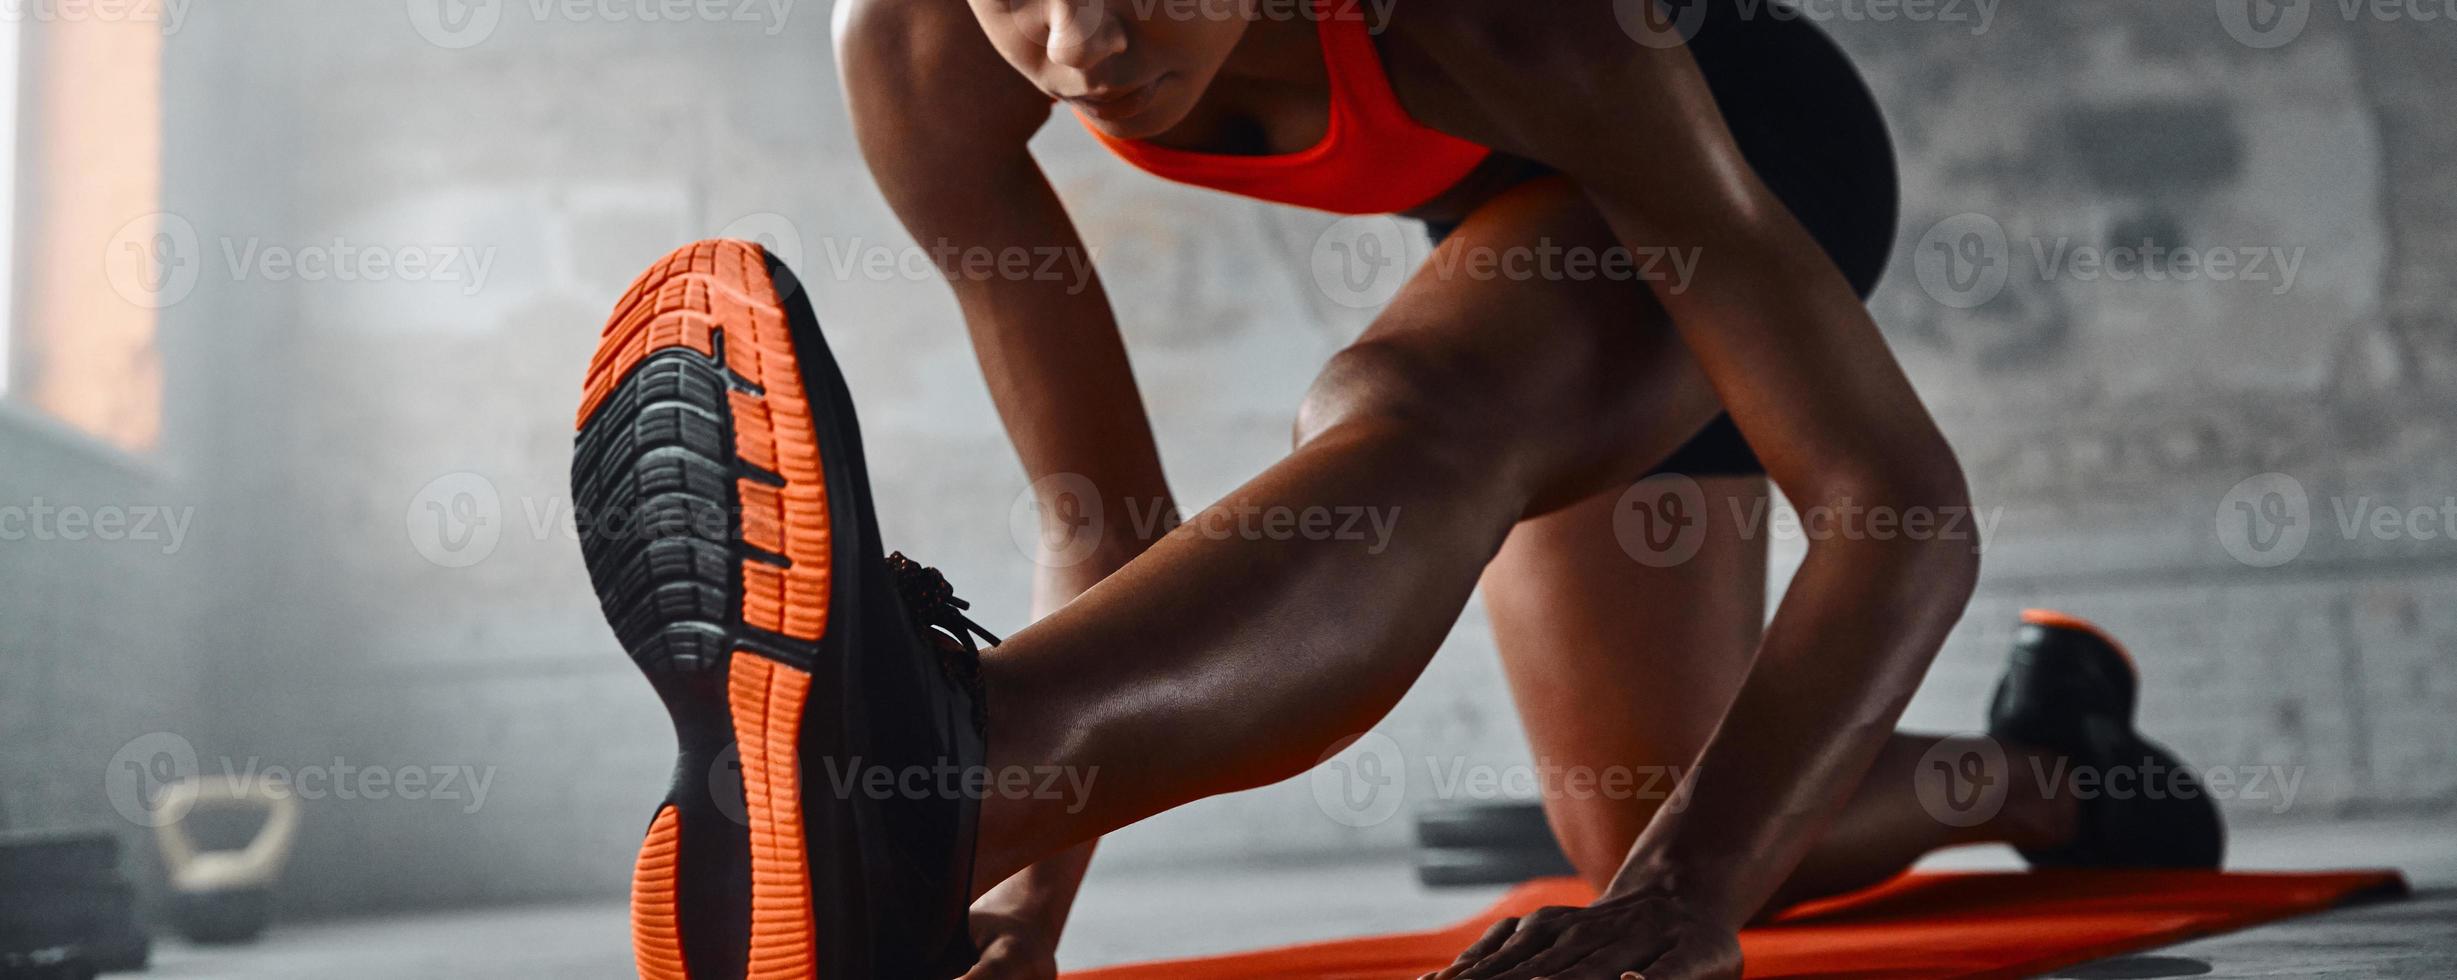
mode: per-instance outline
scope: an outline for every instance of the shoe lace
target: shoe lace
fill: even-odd
[[[920,564],[897,551],[887,558],[901,600],[914,626],[943,633],[957,642],[959,650],[942,649],[941,666],[948,676],[973,695],[975,720],[986,728],[986,708],[981,687],[978,638],[995,647],[1003,640],[965,615],[971,604],[955,595],[950,583],[938,569]]]

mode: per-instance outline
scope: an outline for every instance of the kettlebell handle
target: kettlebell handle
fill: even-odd
[[[155,802],[157,812],[178,813],[178,818],[164,821],[156,828],[156,838],[166,870],[175,886],[221,888],[268,885],[279,877],[295,843],[300,817],[299,802],[284,784],[267,785],[255,780],[244,782],[224,776],[189,776],[169,784]],[[186,826],[199,810],[252,810],[265,815],[254,837],[244,847],[231,851],[203,852]],[[187,881],[201,875],[211,881]]]

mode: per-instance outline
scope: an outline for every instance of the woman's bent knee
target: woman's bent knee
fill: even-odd
[[[1504,420],[1513,414],[1498,379],[1461,365],[1445,363],[1442,357],[1389,341],[1366,340],[1343,349],[1326,363],[1299,405],[1294,432],[1295,447],[1303,447],[1337,430],[1360,429],[1390,433],[1432,449],[1484,452],[1507,450],[1507,441],[1495,437],[1511,428]]]

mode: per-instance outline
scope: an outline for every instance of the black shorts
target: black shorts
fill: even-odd
[[[1760,177],[1815,238],[1864,300],[1874,291],[1890,260],[1899,221],[1899,178],[1889,131],[1874,97],[1845,53],[1807,18],[1776,16],[1783,9],[1771,4],[1755,5],[1755,17],[1743,17],[1737,4],[1692,0],[1709,8],[1688,44],[1739,146]],[[1697,477],[1762,474],[1764,469],[1728,415],[1719,415],[1655,471]],[[1438,243],[1456,227],[1428,223],[1427,233]]]

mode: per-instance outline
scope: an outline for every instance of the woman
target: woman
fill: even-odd
[[[596,532],[584,542],[611,621],[673,710],[683,752],[675,788],[651,825],[635,885],[635,934],[644,976],[1012,977],[1053,975],[1056,942],[1097,835],[1182,803],[1295,775],[1382,716],[1408,688],[1481,580],[1535,753],[1564,767],[1695,766],[1683,808],[1625,799],[1547,799],[1549,820],[1600,901],[1500,924],[1441,977],[1737,977],[1739,926],[1791,902],[1874,883],[1945,844],[2005,840],[2044,863],[2216,863],[2219,827],[2207,801],[2077,801],[2020,777],[2035,765],[2115,765],[2158,750],[2131,732],[2131,669],[2110,640],[2071,622],[2029,627],[1990,718],[2004,755],[1976,781],[2010,788],[1994,818],[1959,828],[1922,808],[1910,777],[1939,741],[1891,730],[1973,587],[1978,543],[1965,533],[1819,536],[1769,622],[1764,619],[1765,541],[1733,518],[1767,502],[1767,478],[1803,511],[1946,515],[1968,511],[1963,474],[1863,307],[1894,238],[1896,179],[1881,117],[1845,58],[1810,25],[1769,7],[1698,6],[1668,20],[1647,0],[1527,5],[1425,0],[1380,9],[1324,0],[850,0],[839,7],[839,57],[861,146],[882,190],[917,239],[944,256],[1083,248],[1026,145],[1062,102],[1123,158],[1167,177],[1302,207],[1421,218],[1439,240],[1433,260],[1320,375],[1296,414],[1295,449],[1220,508],[1370,507],[1398,517],[1387,546],[1185,533],[1146,540],[1112,520],[1080,561],[1041,569],[1038,622],[984,658],[943,579],[899,557],[882,563],[849,402],[791,273],[747,245],[704,242],[659,263],[623,302],[591,372],[574,475],[583,512],[648,511],[648,539]],[[1037,488],[1088,482],[1109,514],[1169,499],[1157,452],[1106,298],[1097,287],[949,265],[949,274],[1005,427]],[[1655,472],[1698,480],[1705,525],[1695,556],[1664,569],[1631,559],[1612,534],[1624,490]],[[1001,773],[1052,765],[1097,776],[1088,799],[964,788],[894,795],[823,783],[845,761]],[[1533,249],[1627,258],[1668,249],[1695,258],[1690,276],[1459,274]],[[706,787],[738,750],[743,786]]]

